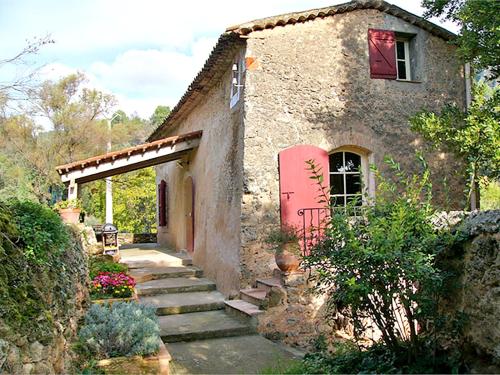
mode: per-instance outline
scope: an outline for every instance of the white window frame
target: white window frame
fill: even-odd
[[[329,156],[341,152],[343,153],[343,163],[345,166],[345,153],[348,152],[360,156],[361,162],[360,171],[356,172],[329,172],[328,177],[330,183],[330,174],[356,174],[361,173],[361,202],[362,206],[368,204],[375,196],[375,177],[373,172],[370,168],[370,164],[374,164],[374,158],[372,153],[362,148],[354,146],[343,146],[329,152]],[[347,196],[353,196],[357,194],[346,194],[346,179],[343,177],[344,187],[344,194],[331,194],[331,197],[337,196],[344,198],[344,208],[347,203]]]
[[[231,67],[231,78],[230,101],[230,108],[233,108],[239,100],[242,84],[241,85],[243,73],[244,68],[243,59],[239,56],[233,63]]]
[[[397,80],[406,81],[410,81],[412,80],[411,76],[410,57],[410,52],[409,43],[410,43],[408,39],[398,38],[396,40],[395,56],[396,58]],[[404,44],[404,48],[405,58],[403,59],[399,59],[397,55],[397,43],[399,42]],[[405,69],[406,77],[405,79],[401,78],[399,78],[399,69],[398,62],[400,61],[405,62]]]

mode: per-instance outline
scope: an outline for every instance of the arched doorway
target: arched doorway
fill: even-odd
[[[185,224],[185,232],[186,250],[191,254],[194,250],[194,225],[195,213],[194,209],[195,197],[194,185],[192,177],[188,176],[184,181],[184,202]]]

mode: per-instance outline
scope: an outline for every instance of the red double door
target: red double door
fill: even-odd
[[[305,229],[306,233],[312,227],[316,227],[324,218],[327,212],[325,208],[327,203],[318,201],[322,200],[317,180],[311,179],[312,174],[306,161],[313,160],[315,165],[320,168],[323,175],[323,181],[322,185],[329,191],[329,156],[326,151],[318,147],[307,145],[297,145],[279,152],[280,203],[281,219],[282,226],[290,226],[296,228],[303,238]]]

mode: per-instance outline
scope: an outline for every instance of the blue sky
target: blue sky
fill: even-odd
[[[115,95],[119,102],[118,107],[129,113],[135,112],[143,117],[148,117],[159,104],[174,106],[208,56],[218,37],[228,26],[258,18],[294,11],[298,11],[337,4],[346,1],[326,0],[254,0],[250,1],[218,0],[209,1],[125,0],[0,0],[0,60],[15,54],[23,48],[28,40],[50,34],[55,43],[47,46],[37,55],[34,64],[43,66],[40,79],[56,79],[71,72],[80,71],[86,74],[89,80],[88,85]],[[390,0],[388,1],[418,15],[422,14],[419,0]],[[7,80],[11,72],[0,70],[0,80]],[[456,32],[457,28],[449,23],[442,26]]]

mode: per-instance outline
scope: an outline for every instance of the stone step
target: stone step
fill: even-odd
[[[229,300],[225,301],[225,311],[230,315],[240,320],[249,324],[253,327],[257,327],[258,322],[257,317],[265,312],[259,308],[259,307],[253,304],[246,301],[236,299],[238,300]]]
[[[223,311],[208,311],[204,312],[200,312],[184,314],[179,314],[159,317],[160,330],[160,334],[164,342],[171,342],[188,341],[244,335],[252,332],[253,330],[249,325],[229,316]]]
[[[148,250],[132,249],[120,250],[121,259],[120,262],[126,264],[130,269],[160,267],[175,267],[192,265],[192,260],[188,255],[181,253],[173,253],[175,252],[168,253],[156,250],[146,249]]]
[[[209,292],[202,292],[180,293],[165,294],[153,296],[139,296],[139,302],[141,303],[156,306],[157,310],[157,315],[164,315],[179,314],[195,312],[215,310],[219,310],[224,308],[224,295],[216,291],[211,291]]]
[[[168,278],[148,281],[136,284],[136,291],[139,296],[146,296],[164,294],[179,293],[192,292],[211,291],[216,289],[215,283],[207,279],[203,278],[189,277],[191,278]]]
[[[167,278],[192,277],[202,277],[202,270],[198,268],[190,266],[178,266],[176,267],[155,267],[145,268],[131,269],[129,273],[138,282],[142,282]]]
[[[264,302],[265,302],[267,295],[267,294],[266,290],[258,288],[251,288],[247,289],[244,289],[240,290],[240,297],[241,299],[254,305],[260,307],[262,307]]]
[[[266,293],[270,291],[273,287],[280,287],[282,286],[281,281],[277,278],[270,278],[268,279],[257,279],[256,283],[258,289],[262,289],[266,291]]]

